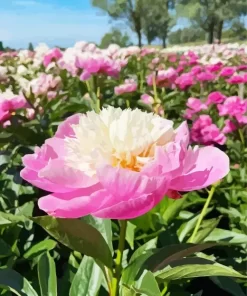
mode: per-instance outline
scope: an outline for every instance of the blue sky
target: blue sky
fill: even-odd
[[[0,39],[5,45],[17,48],[26,47],[29,42],[33,42],[34,45],[41,42],[45,42],[51,46],[57,45],[64,46],[70,46],[79,40],[93,41],[98,42],[105,33],[109,31],[111,26],[108,21],[108,17],[98,10],[91,7],[90,0],[0,0]]]
[[[95,42],[99,42],[104,34],[110,30],[109,18],[99,10],[90,5],[91,0],[0,0],[0,41],[4,41],[4,45],[16,48],[26,48],[31,41],[35,46],[39,43],[44,42],[51,46],[71,46],[77,41],[82,40]],[[177,25],[172,30],[189,25],[187,20],[181,19]],[[132,32],[131,35],[136,40],[135,36]],[[245,22],[247,25],[247,18]]]

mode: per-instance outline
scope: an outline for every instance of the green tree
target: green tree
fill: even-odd
[[[3,44],[2,40],[1,42],[0,40],[0,51],[4,51],[5,50]]]
[[[246,10],[247,4],[246,0],[177,0],[177,13],[179,17],[184,17],[189,18],[193,25],[198,26],[204,30],[208,35],[208,43],[213,43],[215,37],[220,41],[221,41],[223,26],[224,28],[224,23],[232,20],[242,14],[246,14]]]
[[[169,35],[169,39],[168,39],[170,44],[181,44],[191,42],[201,41],[205,40],[205,32],[201,29],[199,27],[199,29],[192,27],[187,27],[189,28],[180,29],[170,33]]]
[[[92,0],[92,2],[93,6],[97,7],[104,11],[105,12],[114,20],[123,20],[137,35],[138,40],[138,44],[141,48],[142,44],[142,18],[144,17],[145,13],[143,10],[144,5],[143,5],[146,0]]]
[[[111,32],[105,34],[101,40],[100,47],[102,48],[106,48],[111,44],[116,44],[122,47],[126,47],[131,45],[132,44],[130,38],[127,33],[122,33],[119,29],[115,28],[113,28]]]
[[[34,48],[32,43],[30,42],[28,46],[28,50],[30,51],[34,51]]]
[[[170,11],[174,6],[174,1],[168,0],[145,0],[145,5],[144,3],[143,10],[145,11],[145,15],[143,18],[143,31],[146,37],[149,44],[155,39],[157,38],[161,40],[164,48],[166,45],[168,33],[170,29],[174,24],[174,18],[172,18]]]

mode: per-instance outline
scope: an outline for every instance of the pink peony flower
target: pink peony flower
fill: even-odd
[[[191,86],[195,84],[194,77],[194,75],[190,73],[185,73],[181,75],[175,80],[175,83],[178,87],[179,89],[184,90],[188,89]]]
[[[224,67],[221,71],[219,75],[221,77],[229,77],[233,75],[236,71],[236,68],[234,67]]]
[[[218,72],[222,67],[222,63],[219,62],[219,63],[214,64],[210,65],[206,65],[205,68],[206,71],[211,72]]]
[[[60,49],[58,48],[54,48],[50,50],[45,54],[43,61],[43,64],[46,68],[51,62],[59,60],[63,55]]]
[[[234,75],[230,78],[226,80],[228,82],[226,83],[233,84],[240,84],[245,82],[244,76],[238,75],[236,74]]]
[[[198,119],[193,123],[191,130],[191,138],[192,142],[193,142],[206,145],[212,145],[217,143],[218,144],[222,145],[226,142],[226,138],[225,136],[219,129],[216,125],[212,123],[212,118],[208,115],[200,115]]]
[[[37,97],[41,95],[47,95],[48,99],[51,99],[55,97],[59,89],[61,84],[61,80],[60,76],[54,77],[53,75],[49,74],[42,73],[36,78],[31,81],[30,82],[29,86],[31,89],[33,94]]]
[[[10,118],[12,112],[18,109],[23,108],[27,106],[27,102],[23,95],[16,95],[9,89],[2,93],[0,93],[0,122],[2,122]]]
[[[223,133],[226,134],[231,133],[237,129],[237,128],[233,122],[231,120],[227,119],[226,121],[225,119],[225,125],[223,129],[222,130]]]
[[[84,52],[77,56],[76,61],[76,65],[78,68],[83,70],[83,72],[80,77],[81,81],[87,80],[94,74],[102,74],[107,75],[113,77],[117,77],[121,69],[123,64],[123,60],[116,60],[112,59],[106,55],[95,53]]]
[[[214,104],[219,104],[224,102],[226,98],[226,96],[224,96],[221,92],[215,91],[216,92],[211,92],[208,96],[206,103],[207,105]]]
[[[50,215],[65,218],[75,218],[90,214],[96,217],[118,219],[129,219],[137,217],[149,211],[162,200],[165,194],[177,198],[176,191],[188,191],[200,189],[208,186],[223,178],[229,171],[229,159],[225,153],[214,147],[194,148],[188,147],[189,139],[189,131],[185,122],[174,131],[172,122],[153,114],[140,111],[139,109],[132,110],[128,109],[123,111],[119,108],[108,107],[99,113],[89,112],[85,115],[76,114],[70,117],[60,125],[54,137],[47,140],[41,148],[36,148],[34,154],[24,155],[23,162],[25,167],[21,172],[21,177],[34,185],[52,193],[41,198],[38,203],[39,207]]]
[[[137,83],[132,79],[127,79],[124,84],[117,86],[114,88],[114,91],[116,95],[122,95],[120,94],[135,92],[137,89]]]
[[[156,78],[156,85],[160,87],[171,87],[172,85],[175,81],[177,77],[177,73],[175,69],[170,67],[166,70],[161,70],[157,72],[157,76],[155,73],[150,74],[147,78],[147,84],[151,86],[153,83],[154,75],[156,75],[155,80]]]
[[[193,98],[189,98],[186,104],[187,106],[188,107],[195,111],[196,112],[198,112],[202,110],[206,110],[207,108],[207,106],[203,103],[202,103],[200,99]]]
[[[203,82],[208,81],[212,81],[216,78],[215,75],[209,72],[202,72],[198,74],[197,75],[196,77],[198,81]]]
[[[147,94],[143,94],[141,97],[141,101],[146,104],[150,104],[150,105],[154,103],[154,101],[153,97]]]
[[[223,104],[217,106],[219,113],[220,116],[225,116],[227,115],[238,118],[240,115],[244,115],[247,111],[247,100],[244,100],[236,96],[231,96],[233,97],[228,97],[224,102]]]
[[[202,67],[198,65],[193,67],[192,66],[190,73],[194,75],[198,74],[202,72]]]

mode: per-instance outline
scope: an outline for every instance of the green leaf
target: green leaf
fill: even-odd
[[[92,215],[87,215],[89,216],[82,217],[81,219],[98,230],[104,238],[108,245],[111,251],[113,252],[112,239],[112,223],[110,219],[103,219],[91,216]]]
[[[149,240],[149,241],[141,246],[135,251],[131,257],[129,262],[131,263],[132,262],[138,257],[142,255],[148,250],[156,248],[157,242],[157,238],[156,238]]]
[[[33,288],[27,280],[18,273],[16,271],[8,269],[0,269],[0,287],[7,288],[9,288],[11,292],[19,296],[38,296],[34,289]]]
[[[240,233],[235,232],[228,230],[216,228],[210,234],[204,241],[208,241],[223,242],[233,244],[247,244],[247,235]]]
[[[215,218],[207,220],[206,221],[205,219],[201,225],[200,229],[197,233],[193,241],[194,243],[198,243],[202,242],[205,238],[207,238],[210,233],[216,228],[221,219],[221,217],[217,218]]]
[[[179,212],[180,212],[184,205],[188,197],[188,195],[187,195],[182,198],[177,200],[174,200],[166,197],[167,201],[168,199],[169,204],[164,212],[162,216],[165,222],[168,224],[175,218],[177,217]]]
[[[247,277],[228,267],[206,259],[200,258],[187,258],[175,261],[168,266],[163,270],[158,271],[154,274],[157,278],[159,282],[166,281],[177,280],[189,278],[203,277],[214,276],[225,276],[241,278],[247,278]]]
[[[90,257],[84,256],[77,272],[73,280],[70,291],[70,296],[96,296],[101,285],[103,278],[103,276],[101,268],[95,263],[94,259]]]
[[[126,238],[126,239],[130,246],[133,251],[134,248],[134,240],[136,225],[135,225],[128,221],[127,223]]]
[[[43,253],[51,250],[55,248],[57,244],[57,242],[53,240],[49,239],[45,239],[47,240],[41,241],[41,242],[36,244],[29,249],[23,256],[24,258],[28,259],[32,259],[38,256]]]
[[[90,256],[101,261],[105,265],[111,269],[112,263],[112,259],[111,252],[106,242],[100,232],[90,225],[81,220],[77,219],[62,219],[56,218],[49,216],[44,216],[42,217],[38,217],[32,218],[33,221],[43,227],[47,232],[61,243],[73,250],[80,252],[88,256]]]
[[[56,268],[54,260],[50,255],[49,252],[47,252],[40,256],[38,263],[38,274],[41,296],[57,296],[57,285]]]
[[[153,255],[149,257],[145,263],[146,268],[154,272],[155,271],[162,269],[166,266],[175,261],[191,255],[193,254],[212,247],[216,245],[215,243],[196,244],[192,244],[186,243],[185,244],[181,244],[171,245],[164,247],[156,251]]]
[[[144,293],[148,296],[156,296],[161,295],[158,284],[153,274],[149,271],[145,270],[142,276],[138,281],[136,285],[138,289]]]
[[[187,221],[181,225],[177,232],[178,236],[180,242],[184,241],[185,238],[194,228],[200,215],[199,213],[198,215],[197,215],[188,221]],[[213,207],[209,208],[208,208],[205,215],[212,211]]]
[[[210,279],[219,287],[223,290],[230,293],[231,295],[238,296],[246,296],[239,285],[236,281],[228,277],[211,277]]]
[[[0,258],[10,257],[8,256],[12,255],[12,250],[10,246],[2,239],[0,237]]]

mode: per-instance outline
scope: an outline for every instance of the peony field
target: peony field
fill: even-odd
[[[81,41],[68,48],[49,48],[44,42],[31,50],[0,51],[0,282],[0,295],[9,296],[189,296],[242,296],[247,295],[247,69],[247,45],[243,43],[229,43],[183,46],[170,46],[164,49],[157,46],[137,46],[121,47],[113,43],[103,50],[92,43]]]

